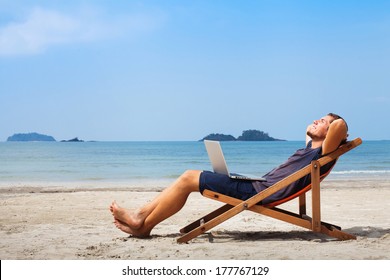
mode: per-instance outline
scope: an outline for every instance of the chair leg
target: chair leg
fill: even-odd
[[[305,193],[304,193],[299,196],[299,213],[301,216],[306,215],[306,197]]]
[[[177,240],[178,243],[183,243],[187,242],[196,237],[204,233],[225,221],[231,218],[241,212],[248,209],[248,205],[247,205],[246,201],[243,201],[237,205],[232,207],[221,214],[206,222],[187,233],[183,235],[179,238]]]
[[[340,240],[356,240],[357,238],[356,236],[345,232],[341,230],[341,228],[337,226],[326,224],[327,225],[323,225],[321,229],[321,233],[325,234],[332,237],[336,238]]]
[[[203,217],[195,221],[181,229],[180,228],[180,233],[187,233],[207,222],[218,216],[223,213],[232,208],[234,206],[227,204],[225,204],[225,205],[217,209]]]
[[[311,181],[312,187],[312,230],[315,232],[320,232],[321,230],[321,220],[320,199],[320,165],[318,161],[313,161],[311,165],[311,177],[312,183]]]

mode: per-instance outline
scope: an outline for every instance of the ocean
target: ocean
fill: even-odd
[[[53,142],[0,142],[0,186],[21,185],[75,183],[92,186],[109,186],[113,184],[140,185],[147,185],[151,182],[172,181],[188,169],[210,170],[211,166],[203,142],[187,141],[185,142],[79,142],[75,143]],[[221,142],[227,163],[230,171],[250,173],[262,175],[282,163],[293,153],[304,145],[304,141],[284,141],[280,142]],[[345,179],[359,177],[384,179],[390,181],[390,141],[364,141],[362,145],[342,156],[332,172],[328,178],[339,179]]]

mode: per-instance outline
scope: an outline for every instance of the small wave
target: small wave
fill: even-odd
[[[390,174],[390,170],[347,170],[345,171],[334,171],[331,173],[335,174],[339,174],[343,175],[348,174]]]
[[[166,179],[178,179],[176,178],[180,177],[181,174],[177,173],[178,174],[171,174],[163,175],[162,177]]]
[[[100,177],[88,177],[90,178],[86,178],[80,179],[83,181],[102,181],[106,178]]]

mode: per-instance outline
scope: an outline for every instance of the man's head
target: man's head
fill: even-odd
[[[312,125],[310,125],[307,131],[307,134],[311,139],[316,140],[324,140],[327,134],[330,124],[334,121],[338,119],[342,119],[346,125],[346,126],[348,130],[348,127],[344,119],[338,115],[333,113],[330,113],[318,120],[315,120]]]

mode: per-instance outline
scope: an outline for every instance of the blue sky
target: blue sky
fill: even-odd
[[[291,140],[304,140],[306,125],[329,112],[339,113],[348,121],[351,137],[361,137],[367,140],[390,139],[389,119],[390,95],[390,1],[281,1],[275,0],[237,1],[37,1],[0,0],[0,142],[15,133],[37,132],[54,136],[58,140],[76,137],[86,140],[197,140],[210,133],[215,132],[239,136],[245,129],[260,129],[274,137]]]

